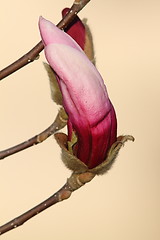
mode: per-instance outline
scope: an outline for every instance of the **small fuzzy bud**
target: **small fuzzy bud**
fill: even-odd
[[[62,106],[62,96],[57,80],[56,76],[53,70],[50,66],[49,64],[45,63],[43,63],[46,70],[47,71],[50,83],[51,92],[51,96],[54,102],[57,104]]]

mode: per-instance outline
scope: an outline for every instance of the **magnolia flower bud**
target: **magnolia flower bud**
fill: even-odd
[[[45,46],[45,55],[48,62],[56,74],[58,83],[62,94],[62,99],[64,108],[68,115],[68,130],[67,145],[65,144],[67,155],[67,163],[71,159],[68,155],[74,156],[73,159],[79,163],[72,167],[69,163],[65,164],[74,171],[78,171],[78,166],[81,161],[85,170],[80,170],[82,172],[87,170],[85,169],[94,169],[103,163],[106,159],[110,152],[110,162],[114,159],[117,154],[113,154],[113,149],[116,149],[118,143],[116,142],[117,138],[117,124],[115,112],[112,104],[108,96],[107,91],[101,76],[95,67],[88,58],[80,46],[67,34],[56,27],[55,25],[41,17],[39,22],[39,26],[42,39]]]

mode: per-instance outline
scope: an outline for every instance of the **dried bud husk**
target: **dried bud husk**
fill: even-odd
[[[43,63],[48,75],[50,83],[51,95],[53,101],[57,104],[62,106],[63,105],[62,102],[62,94],[59,87],[56,77],[56,76],[53,70],[50,66],[49,64],[45,63]]]
[[[94,47],[92,34],[90,28],[87,23],[87,19],[83,19],[82,21],[85,27],[85,32],[86,30],[85,36],[85,40],[84,51],[87,56],[94,65],[95,65],[95,60]]]
[[[67,148],[68,146],[68,142],[67,140],[68,136],[66,134],[62,133],[55,133],[54,136],[57,142],[62,150],[62,160],[66,167],[73,171],[73,172],[78,173],[82,173],[87,171],[88,169],[88,168],[84,163],[71,153],[70,152]]]
[[[102,175],[106,173],[112,166],[120,150],[124,145],[125,142],[129,140],[132,141],[134,141],[134,137],[130,135],[123,135],[125,136],[120,136],[118,137],[116,142],[112,144],[112,145],[108,152],[106,159],[100,164],[94,168],[90,170],[91,172],[96,174],[98,175]]]
[[[134,141],[134,139],[133,137],[129,135],[121,136],[118,137],[116,142],[112,145],[108,152],[106,159],[100,164],[94,168],[91,169],[75,156],[67,149],[68,143],[67,139],[67,135],[63,133],[56,133],[54,135],[57,142],[61,148],[62,150],[62,160],[66,166],[68,168],[74,172],[80,174],[80,173],[89,172],[98,175],[102,175],[108,171],[111,167],[115,160],[122,146],[124,146],[124,143],[129,140]]]

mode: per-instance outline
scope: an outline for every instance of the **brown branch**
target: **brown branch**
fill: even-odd
[[[37,45],[19,59],[10,65],[6,67],[2,70],[0,72],[0,80],[1,80],[6,77],[18,70],[24,66],[32,62],[36,59],[38,58],[39,54],[43,49],[44,47],[42,41],[40,41]],[[77,14],[90,0],[75,0],[70,10],[67,14],[57,25],[60,29],[64,29],[69,25],[67,24],[71,23],[76,16]]]
[[[46,129],[39,134],[35,136],[24,142],[10,148],[0,151],[0,160],[11,155],[23,150],[32,146],[38,144],[42,142],[59,130],[63,128],[67,123],[67,116],[63,108],[61,108],[54,122]]]
[[[77,174],[73,173],[64,186],[58,191],[46,200],[36,206],[30,210],[17,217],[5,224],[1,226],[0,227],[0,235],[1,235],[6,232],[16,228],[20,226],[28,220],[46,209],[51,206],[59,202],[69,198],[71,196],[72,192],[76,190],[85,184],[93,179],[95,175],[89,172],[84,172],[86,173]]]

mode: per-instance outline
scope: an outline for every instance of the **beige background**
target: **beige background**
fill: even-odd
[[[127,143],[121,152],[113,168],[104,176],[95,178],[92,182],[73,194],[70,199],[52,207],[18,228],[2,236],[2,240],[54,239],[59,240],[65,239],[70,240],[90,239],[95,240],[143,240],[160,240],[160,179],[159,175],[160,167],[159,151],[160,109],[159,103],[160,87],[160,70],[159,66],[160,54],[160,4],[159,0],[107,0],[96,1],[92,0],[79,15],[87,18],[93,32],[98,68],[106,82],[109,94],[116,109],[118,120],[118,134],[133,134],[137,140],[133,143]],[[10,157],[0,162],[0,221],[1,225],[39,203],[61,187],[70,173],[61,162],[59,149],[51,136],[46,142]],[[27,139],[49,126],[57,113],[57,108],[51,100],[48,79],[42,65],[44,58],[43,52],[40,59],[7,78],[0,83],[0,109],[1,113],[0,120],[0,150],[9,147]],[[4,67],[21,56],[37,43],[40,39],[37,25],[39,14],[55,23],[59,22],[61,9],[66,6],[71,6],[73,0],[63,1],[43,0],[13,1],[9,0],[1,2],[0,15],[0,68]]]

